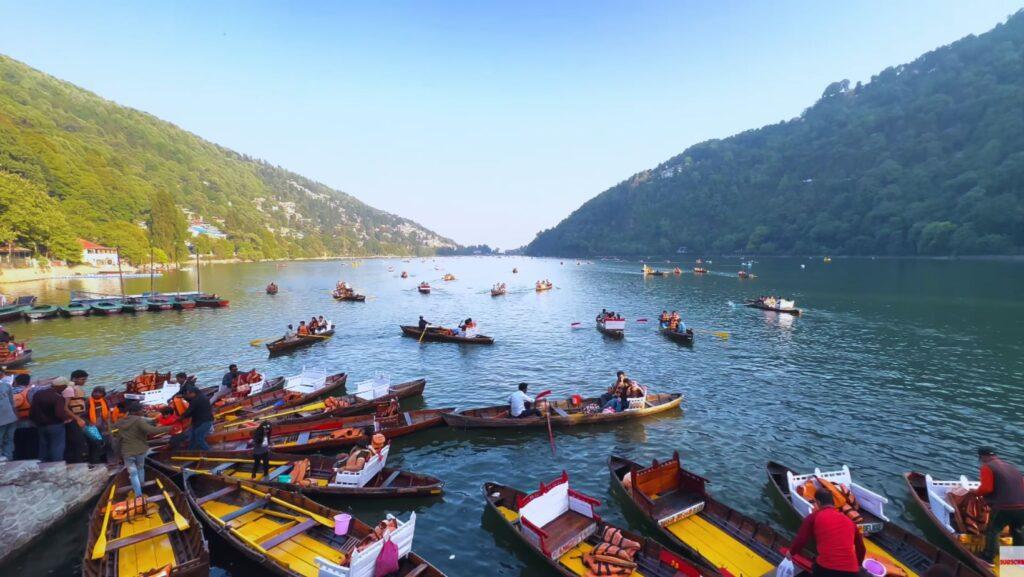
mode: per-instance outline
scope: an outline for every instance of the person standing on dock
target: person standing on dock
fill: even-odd
[[[813,539],[815,543],[817,552],[812,572],[812,577],[858,577],[866,553],[866,549],[860,532],[854,522],[835,507],[832,493],[819,486],[814,496],[817,509],[804,519],[795,538],[792,542],[787,557],[791,559],[793,554],[801,554],[805,546]]]
[[[88,446],[88,463],[93,464],[100,464],[106,461],[106,453],[109,446],[110,416],[110,408],[106,400],[106,392],[105,387],[97,386],[90,393],[86,409],[86,421],[88,425],[95,428],[99,435],[98,439],[87,434],[86,439]]]
[[[985,532],[986,542],[982,557],[990,562],[994,559],[999,543],[999,535],[1005,527],[1009,526],[1013,545],[1017,547],[1024,546],[1024,474],[1013,465],[1000,459],[991,447],[981,447],[978,451],[980,463],[980,485],[976,492],[982,496],[991,509],[991,517]]]
[[[6,367],[0,367],[0,462],[12,460],[14,456],[14,434],[17,427],[17,416],[13,392],[13,378],[6,371]]]
[[[183,394],[190,405],[181,416],[182,419],[191,419],[191,428],[189,449],[206,451],[210,449],[206,439],[213,426],[213,418],[211,402],[205,395],[195,387],[188,387]]]
[[[68,379],[61,377],[54,380],[50,387],[40,389],[31,398],[30,418],[37,428],[39,437],[39,459],[44,462],[55,462],[63,460],[65,451],[66,439],[66,432],[65,423],[79,419],[67,409],[67,402],[63,395],[64,390],[71,384]]]
[[[239,373],[237,365],[231,364],[227,373],[222,377],[222,381],[218,389],[210,401],[211,403],[215,403],[220,399],[231,394],[233,391],[233,384]]]
[[[62,392],[68,403],[68,409],[76,418],[66,423],[66,447],[64,460],[68,463],[79,463],[87,461],[88,443],[84,429],[85,425],[86,401],[85,387],[88,377],[88,373],[80,368],[72,372],[70,378],[71,384]]]

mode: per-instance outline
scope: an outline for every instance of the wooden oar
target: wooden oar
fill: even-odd
[[[421,335],[418,340],[418,343],[422,343],[424,338],[428,331],[431,325],[428,323],[421,332]]]
[[[556,449],[553,435],[553,431],[550,419],[551,406],[549,401],[548,405],[548,409],[546,412],[546,418],[549,435],[549,441],[553,457],[556,456]],[[535,402],[548,395],[553,391],[549,390],[545,390],[535,397]]]
[[[701,332],[707,334],[711,334],[723,340],[728,340],[730,336],[729,332],[723,331],[713,331],[706,329],[697,328],[692,330],[697,332]]]
[[[271,340],[275,340],[280,337],[266,337],[268,338],[255,339],[251,341],[250,340],[250,345],[256,347],[262,345],[264,341]]]
[[[116,483],[111,483],[111,488],[107,500],[107,505],[105,509],[103,521],[95,544],[91,556],[92,560],[98,560],[103,558],[106,553],[107,538],[106,536],[112,509],[113,498],[116,490]]]
[[[168,493],[164,488],[160,479],[156,478],[156,483],[163,495],[166,503],[169,505],[173,514],[174,521],[179,531],[183,531],[189,528],[189,522],[177,509]]]
[[[273,496],[269,493],[262,492],[243,484],[238,485],[246,491],[259,496],[270,499],[270,501],[297,512],[308,516],[319,523],[333,529],[335,525],[333,521],[303,508]]]

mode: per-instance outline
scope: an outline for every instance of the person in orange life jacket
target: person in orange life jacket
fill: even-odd
[[[172,450],[180,450],[187,445],[190,437],[190,433],[184,431],[184,426],[181,421],[181,419],[176,413],[174,408],[170,406],[166,406],[160,409],[160,416],[156,419],[157,425],[161,426],[170,427],[170,431],[171,437],[169,441],[169,448]]]
[[[306,336],[310,334],[309,328],[304,321],[300,321],[299,326],[297,330],[297,335],[301,337],[302,336]]]
[[[832,494],[826,489],[819,487],[814,496],[816,510],[804,519],[796,536],[792,542],[787,557],[792,558],[792,554],[800,554],[809,541],[814,540],[817,552],[812,572],[813,577],[856,577],[864,560],[866,550],[860,531],[851,519],[835,508]]]
[[[107,403],[105,387],[97,386],[91,392],[86,402],[85,418],[87,426],[95,427],[100,435],[99,439],[86,435],[86,440],[88,447],[88,462],[93,465],[106,461],[107,450],[110,446],[110,439],[111,419],[110,408]]]
[[[986,544],[982,556],[990,562],[994,559],[999,543],[998,534],[1009,525],[1013,546],[1024,546],[1024,474],[1014,466],[1000,459],[991,447],[981,447],[978,451],[980,466],[980,485],[976,492],[982,496],[991,509],[991,517],[985,532]]]
[[[255,479],[257,473],[257,469],[262,465],[263,473],[264,478],[270,475],[270,468],[269,464],[271,445],[272,430],[270,422],[263,422],[254,431],[252,435],[253,445],[253,465],[251,478]]]

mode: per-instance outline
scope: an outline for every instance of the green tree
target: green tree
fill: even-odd
[[[159,190],[153,195],[148,223],[152,243],[155,248],[160,248],[166,255],[186,255],[187,251],[184,242],[188,228],[188,224],[183,214],[175,204],[172,195],[165,190]]]
[[[49,197],[42,186],[10,173],[0,171],[0,227],[14,234],[17,241],[30,247],[36,251],[46,253],[53,257],[71,262],[80,262],[82,253],[71,228],[55,200]]]

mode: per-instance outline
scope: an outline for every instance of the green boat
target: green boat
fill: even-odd
[[[89,304],[78,302],[72,302],[67,305],[59,307],[61,315],[68,317],[75,316],[84,316],[89,314],[91,307]]]
[[[36,301],[36,296],[22,296],[17,298],[15,302],[7,306],[0,307],[0,322],[20,318],[23,316],[24,311],[34,305]]]
[[[144,299],[138,298],[127,298],[121,301],[122,311],[129,313],[144,312],[148,310],[149,304]]]
[[[101,301],[90,304],[92,314],[107,315],[120,314],[122,311],[122,304],[118,301]]]
[[[38,320],[56,317],[60,309],[54,305],[35,305],[24,310],[24,316],[29,320]]]

